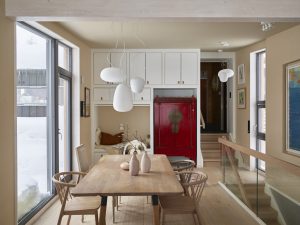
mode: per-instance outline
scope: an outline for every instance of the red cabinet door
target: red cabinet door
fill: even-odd
[[[190,98],[158,98],[158,96],[155,100],[154,109],[154,152],[160,154],[165,154],[169,156],[184,156],[196,161],[196,100],[194,97]]]

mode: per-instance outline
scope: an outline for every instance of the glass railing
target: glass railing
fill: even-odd
[[[292,225],[300,224],[300,167],[294,165],[276,158],[236,144],[223,138],[219,138],[219,142],[221,143],[222,157],[223,184],[242,202],[261,220],[267,225],[271,224]],[[257,165],[261,164],[265,165],[265,171],[263,171],[254,166],[254,169],[250,169],[253,163]]]

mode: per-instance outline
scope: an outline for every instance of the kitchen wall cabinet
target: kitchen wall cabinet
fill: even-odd
[[[110,67],[110,53],[108,52],[95,52],[93,55],[93,81],[95,85],[100,85],[107,84],[107,82],[103,81],[100,77],[101,70],[107,67]]]
[[[146,78],[145,83],[146,81],[146,85],[158,85],[162,84],[163,73],[163,69],[162,53],[160,52],[148,52],[150,53],[146,53]]]
[[[131,52],[133,53],[129,53],[129,76],[130,78],[139,77],[143,78],[145,81],[145,65],[146,67],[145,60],[145,52]]]
[[[165,67],[164,74],[164,84],[174,84],[172,85],[180,84],[181,78],[181,61],[181,56],[179,52],[166,52],[164,58],[164,69]]]
[[[150,104],[151,100],[151,92],[150,88],[144,88],[144,89],[141,93],[135,94],[134,95],[134,104]]]
[[[93,91],[93,100],[94,104],[112,104],[113,102],[113,97],[115,89],[114,87],[95,87]]]

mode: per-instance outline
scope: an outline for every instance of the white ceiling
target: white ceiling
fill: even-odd
[[[205,51],[215,51],[219,49],[226,51],[233,51],[239,48],[261,41],[268,37],[298,24],[299,23],[281,23],[279,22],[273,23],[273,27],[270,31],[264,32],[261,30],[261,26],[259,22],[168,22],[150,21],[128,22],[84,21],[76,22],[67,21],[63,22],[59,22],[59,24],[80,38],[93,48],[115,48],[117,39],[119,43],[118,48],[123,48],[123,43],[125,40],[126,48],[199,48]],[[229,43],[229,47],[222,47],[220,42],[225,41]]]

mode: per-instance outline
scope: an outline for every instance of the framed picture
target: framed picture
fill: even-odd
[[[299,136],[300,132],[300,60],[296,61],[297,62],[290,63],[286,65],[286,148],[287,152],[296,154],[300,156],[300,140]]]
[[[86,87],[85,86],[84,93],[84,115],[85,117],[89,117],[90,115],[90,89]]]
[[[246,89],[244,88],[240,89],[238,89],[237,92],[237,108],[243,109],[246,108]]]
[[[246,80],[245,79],[244,68],[244,64],[240,64],[238,67],[238,83],[239,85],[244,84],[245,84]]]

